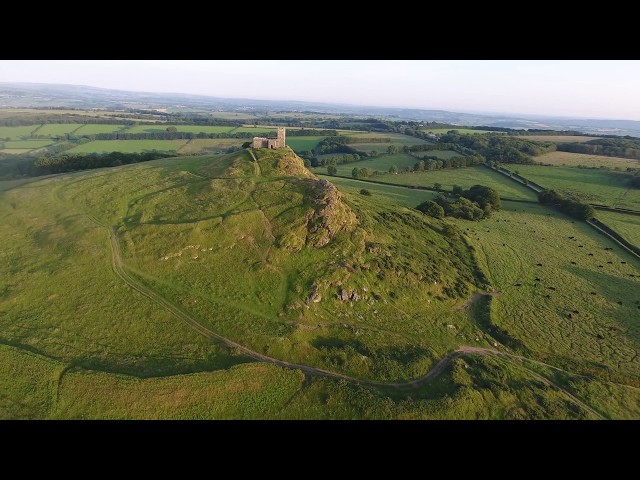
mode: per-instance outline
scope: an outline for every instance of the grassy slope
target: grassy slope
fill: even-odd
[[[494,340],[464,312],[452,309],[461,299],[446,299],[442,287],[469,289],[472,283],[463,248],[450,245],[438,232],[440,224],[397,206],[399,196],[375,193],[371,198],[346,191],[344,201],[357,215],[360,227],[340,234],[324,248],[304,247],[293,255],[282,245],[295,245],[300,215],[308,209],[306,190],[286,178],[270,156],[260,159],[261,176],[249,158],[238,155],[164,160],[113,169],[60,176],[2,192],[0,234],[4,244],[0,290],[2,341],[21,348],[0,347],[0,359],[21,382],[13,382],[6,376],[0,416],[7,418],[256,418],[578,418],[591,416],[558,390],[541,384],[533,372],[505,359],[473,357],[458,360],[440,378],[411,393],[367,388],[326,379],[312,379],[304,384],[299,373],[262,365],[239,365],[227,371],[213,371],[242,360],[205,341],[152,302],[126,287],[111,273],[107,231],[87,218],[84,211],[104,225],[119,225],[126,264],[132,273],[177,303],[209,327],[268,354],[362,376],[396,379],[420,375],[447,351],[463,343],[488,345]],[[487,223],[458,222],[474,245],[507,310],[522,301],[508,287],[513,272],[530,276],[527,261],[549,252],[525,229],[522,214],[541,219],[544,234],[561,236],[567,225],[585,236],[585,246],[596,248],[600,240],[560,217],[551,222],[538,212],[503,212]],[[599,354],[592,351],[588,322],[577,331],[558,331],[569,339],[555,342],[518,330],[533,319],[502,314],[496,302],[497,320],[511,334],[518,335],[532,355],[583,370],[600,361],[600,375],[636,379],[635,363],[620,364],[619,357],[633,346],[638,333],[630,326],[606,337]],[[563,287],[583,275],[598,288],[602,299],[581,307],[585,316],[614,326],[618,307],[612,297],[622,264],[605,273],[586,263],[579,272],[563,266],[568,256],[554,255],[544,261],[563,272]],[[570,377],[571,391],[610,417],[638,416],[636,391]],[[329,286],[320,303],[303,306],[312,282],[325,287],[337,280],[367,296],[366,302],[339,302]],[[521,239],[523,254],[506,255],[500,244]],[[68,366],[55,397],[49,381]],[[534,317],[536,327],[555,340],[557,332]],[[52,358],[32,360],[25,347]],[[33,393],[33,399],[22,405],[25,390]],[[159,260],[182,249],[184,256]],[[363,249],[363,236],[374,243]],[[624,292],[634,292],[633,285],[623,285]],[[613,258],[624,254],[605,251]]]

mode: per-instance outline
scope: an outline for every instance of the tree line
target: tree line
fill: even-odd
[[[579,201],[562,195],[554,190],[544,190],[538,194],[538,199],[540,203],[549,206],[565,213],[568,215],[580,220],[588,220],[594,217],[595,211],[591,205]]]
[[[79,170],[91,169],[107,167],[112,167],[137,163],[164,158],[176,156],[176,153],[153,151],[140,153],[127,153],[115,152],[100,154],[64,155],[53,157],[40,157],[33,162],[30,174],[35,176],[40,175],[69,172]]]
[[[558,143],[557,150],[567,152],[611,156],[634,159],[640,159],[640,139],[635,139],[624,137],[622,138],[600,138],[581,143]]]
[[[497,191],[487,186],[479,185],[475,185],[470,188],[465,190],[458,186],[454,186],[453,193],[451,196],[444,194],[438,196],[433,200],[426,201],[418,205],[416,209],[434,218],[442,218],[445,216],[470,220],[479,220],[490,217],[491,213],[501,208],[501,201]]]

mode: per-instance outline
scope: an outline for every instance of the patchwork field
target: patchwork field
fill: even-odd
[[[183,154],[203,153],[209,150],[214,151],[219,151],[233,146],[240,147],[247,139],[229,138],[218,138],[216,139],[191,139],[178,150],[178,153]]]
[[[128,128],[126,125],[106,124],[86,124],[81,126],[73,133],[76,135],[93,135],[101,133],[111,133],[119,131],[123,131]]]
[[[394,164],[400,171],[407,167],[413,168],[414,164],[418,161],[413,157],[409,155],[400,153],[391,155],[387,154],[353,163],[337,165],[338,175],[343,176],[351,176],[352,168],[368,168],[373,171],[378,170],[385,173]],[[327,173],[327,167],[318,167],[312,170],[318,173]]]
[[[0,139],[5,139],[14,140],[18,139],[22,137],[29,137],[32,131],[39,127],[41,125],[37,125],[21,126],[12,127],[8,127],[0,126]]]
[[[500,133],[502,132],[497,132],[486,130],[480,130],[470,129],[462,127],[458,128],[459,127],[454,127],[450,128],[422,128],[421,131],[429,133],[440,134],[445,134],[452,130],[456,130],[460,134],[469,134],[473,135],[473,134],[496,133]]]
[[[389,174],[376,177],[376,180],[399,184],[434,187],[435,183],[441,183],[443,190],[450,191],[456,185],[467,188],[477,184],[485,185],[495,189],[502,197],[520,200],[538,201],[535,192],[483,166],[474,167],[417,172],[394,175]]]
[[[598,210],[596,212],[596,218],[600,220],[621,235],[627,240],[640,248],[640,216],[624,214],[608,211]]]
[[[196,134],[203,132],[206,133],[228,133],[235,127],[229,126],[192,125],[168,125],[164,124],[162,125],[137,125],[127,128],[126,132],[131,133],[151,133],[166,132],[168,127],[172,126],[176,128],[178,132],[190,132]]]
[[[288,136],[286,139],[286,144],[290,147],[297,152],[308,151],[312,151],[318,144],[321,141],[327,137],[321,136]]]
[[[600,168],[599,167],[619,168],[625,171],[627,167],[640,168],[640,161],[636,160],[616,157],[593,155],[556,151],[534,157],[534,162],[542,164],[550,164],[556,166],[564,166],[575,167],[580,166]]]
[[[45,124],[33,132],[34,135],[51,136],[61,136],[65,134],[74,132],[83,125],[71,123],[69,124]]]
[[[172,151],[173,150],[177,151],[186,144],[188,140],[183,140],[97,140],[82,144],[68,151],[72,153],[92,153],[111,152],[115,151],[127,153],[140,152],[147,150]]]
[[[18,149],[31,150],[41,148],[50,145],[55,142],[51,140],[19,140],[15,141],[10,141],[4,142],[5,149]]]
[[[532,140],[545,142],[546,141],[558,143],[582,143],[599,138],[597,137],[582,136],[560,135],[524,135],[524,137]]]
[[[620,173],[586,169],[580,169],[569,167],[547,167],[539,165],[519,165],[510,167],[512,171],[518,170],[522,176],[548,189],[554,189],[565,194],[569,194],[586,202],[601,204],[608,206],[640,210],[640,189],[631,189],[628,184],[628,176]]]

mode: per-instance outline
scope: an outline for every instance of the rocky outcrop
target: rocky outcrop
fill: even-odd
[[[319,248],[328,244],[335,236],[339,232],[344,230],[351,231],[358,223],[355,215],[347,205],[342,201],[340,193],[333,184],[325,180],[309,180],[306,185],[308,194],[313,203],[314,211],[311,215],[307,223],[307,227],[309,234],[307,238],[307,243]]]

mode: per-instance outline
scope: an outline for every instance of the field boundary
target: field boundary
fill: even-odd
[[[640,248],[627,240],[621,235],[613,229],[594,217],[592,220],[586,220],[586,223],[600,233],[605,235],[616,243],[624,248],[633,255],[640,259]],[[528,181],[527,179],[517,174],[514,174],[505,169],[498,167],[492,167],[486,164],[482,164],[487,167],[537,192],[538,193],[545,190],[545,188],[533,182]],[[595,208],[620,213],[640,215],[640,212],[632,210],[624,211],[616,208],[590,204]]]

